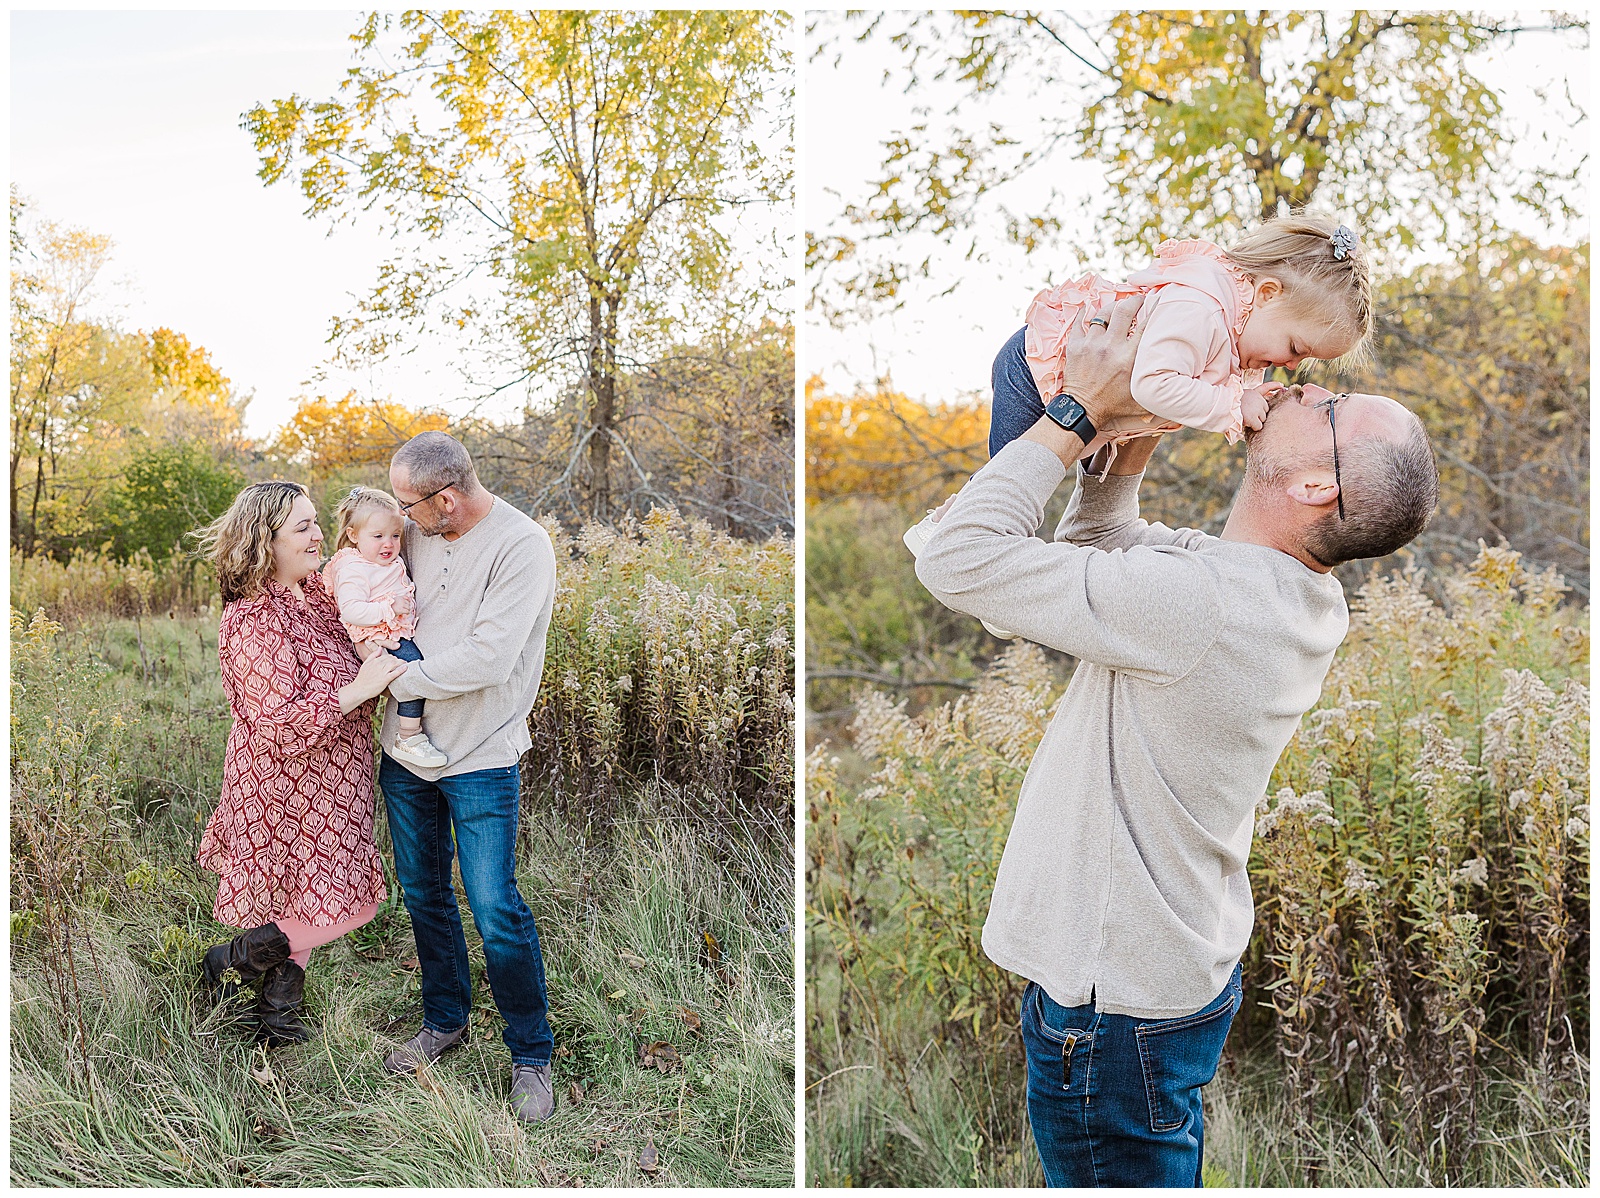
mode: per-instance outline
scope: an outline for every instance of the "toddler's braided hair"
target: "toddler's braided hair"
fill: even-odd
[[[1371,277],[1368,257],[1354,233],[1335,218],[1305,210],[1285,217],[1272,218],[1244,236],[1225,253],[1233,263],[1256,278],[1265,273],[1282,277],[1286,292],[1307,311],[1325,315],[1333,323],[1355,334],[1357,341],[1346,358],[1359,356],[1373,329]]]

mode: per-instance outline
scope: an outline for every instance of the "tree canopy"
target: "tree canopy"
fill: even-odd
[[[1461,251],[1503,237],[1496,202],[1510,197],[1543,210],[1574,215],[1582,182],[1555,162],[1513,176],[1508,155],[1512,131],[1496,94],[1476,73],[1473,54],[1528,27],[1513,18],[1459,12],[1196,10],[1120,13],[1100,19],[1031,11],[966,11],[853,17],[858,40],[889,40],[902,54],[908,89],[943,80],[971,99],[1007,86],[1028,96],[1016,119],[945,134],[924,120],[883,140],[882,172],[843,213],[851,233],[810,234],[807,255],[816,298],[836,314],[863,300],[898,302],[907,279],[928,272],[894,242],[913,230],[963,242],[989,224],[1004,226],[1011,240],[1031,250],[1063,232],[1059,194],[1039,209],[1006,210],[991,195],[997,185],[1075,155],[1103,165],[1111,192],[1087,214],[1095,229],[1065,230],[1081,244],[1103,233],[1111,244],[1152,248],[1162,236],[1225,235],[1269,216],[1314,203],[1353,215],[1371,245],[1396,249],[1442,239]],[[1576,17],[1554,17],[1541,31],[1587,29]],[[842,31],[823,32],[812,61],[824,60]],[[869,255],[864,242],[888,247]],[[825,277],[837,290],[815,290]]]
[[[107,544],[122,558],[143,547],[159,558],[170,553],[179,534],[221,511],[241,482],[243,400],[212,362],[208,352],[169,328],[127,333],[97,309],[97,284],[113,249],[107,237],[33,216],[25,199],[11,193],[10,415],[9,504],[12,547],[25,557]]]
[[[738,270],[731,216],[752,204],[788,204],[791,192],[786,132],[770,140],[764,124],[786,125],[790,65],[781,14],[731,11],[562,11],[371,14],[354,37],[356,62],[332,99],[312,100],[297,95],[257,105],[244,116],[268,184],[294,177],[309,203],[308,215],[345,219],[370,213],[394,233],[397,248],[369,295],[334,327],[335,337],[347,352],[387,354],[428,321],[471,335],[516,377],[499,388],[530,379],[577,388],[584,400],[559,474],[572,512],[609,517],[630,498],[613,473],[620,464],[635,484],[645,482],[631,466],[619,377],[692,328],[709,299],[721,306],[742,286],[742,307],[759,309],[762,289],[782,290],[782,279]]]

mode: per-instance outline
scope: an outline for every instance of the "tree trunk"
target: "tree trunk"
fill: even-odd
[[[616,424],[617,371],[616,364],[617,324],[616,299],[608,296],[604,304],[591,303],[591,353],[589,375],[591,398],[590,422],[593,431],[588,450],[590,483],[589,516],[604,521],[612,520],[610,465],[612,430]]]

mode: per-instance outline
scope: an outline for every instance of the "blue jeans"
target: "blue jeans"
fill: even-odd
[[[1028,1069],[1027,1102],[1031,1128],[1049,1186],[1197,1187],[1202,1185],[1203,1127],[1201,1089],[1213,1079],[1231,1023],[1242,1001],[1242,972],[1238,966],[1220,995],[1197,1013],[1173,1019],[1149,1020],[1097,1012],[1093,1003],[1071,1009],[1055,1004],[1037,983],[1029,983],[1022,1000],[1022,1029]]]
[[[1007,444],[1029,430],[1043,416],[1043,401],[1025,359],[1025,326],[1006,342],[994,361],[991,374],[992,390],[991,421],[988,444],[991,459]]]
[[[411,639],[401,637],[398,649],[391,651],[393,656],[408,662],[424,660],[423,655]],[[419,718],[424,714],[425,700],[419,699],[399,702],[396,706],[396,715],[405,718]]]
[[[458,847],[465,894],[484,946],[489,987],[506,1025],[503,1037],[515,1064],[547,1065],[551,1059],[554,1038],[549,1025],[544,968],[536,925],[516,885],[514,851],[520,796],[517,765],[463,773],[430,783],[383,754],[379,772],[394,848],[396,872],[411,919],[420,967],[424,1025],[435,1032],[452,1032],[466,1025],[472,1008],[468,952],[452,880],[452,860]]]

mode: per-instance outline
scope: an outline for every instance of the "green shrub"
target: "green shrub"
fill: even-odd
[[[184,538],[194,529],[202,527],[226,510],[246,482],[244,475],[233,466],[219,462],[200,444],[191,442],[146,447],[128,466],[122,483],[109,495],[107,505],[115,531],[112,551],[119,560],[126,561],[141,550],[159,562],[191,548]]]

